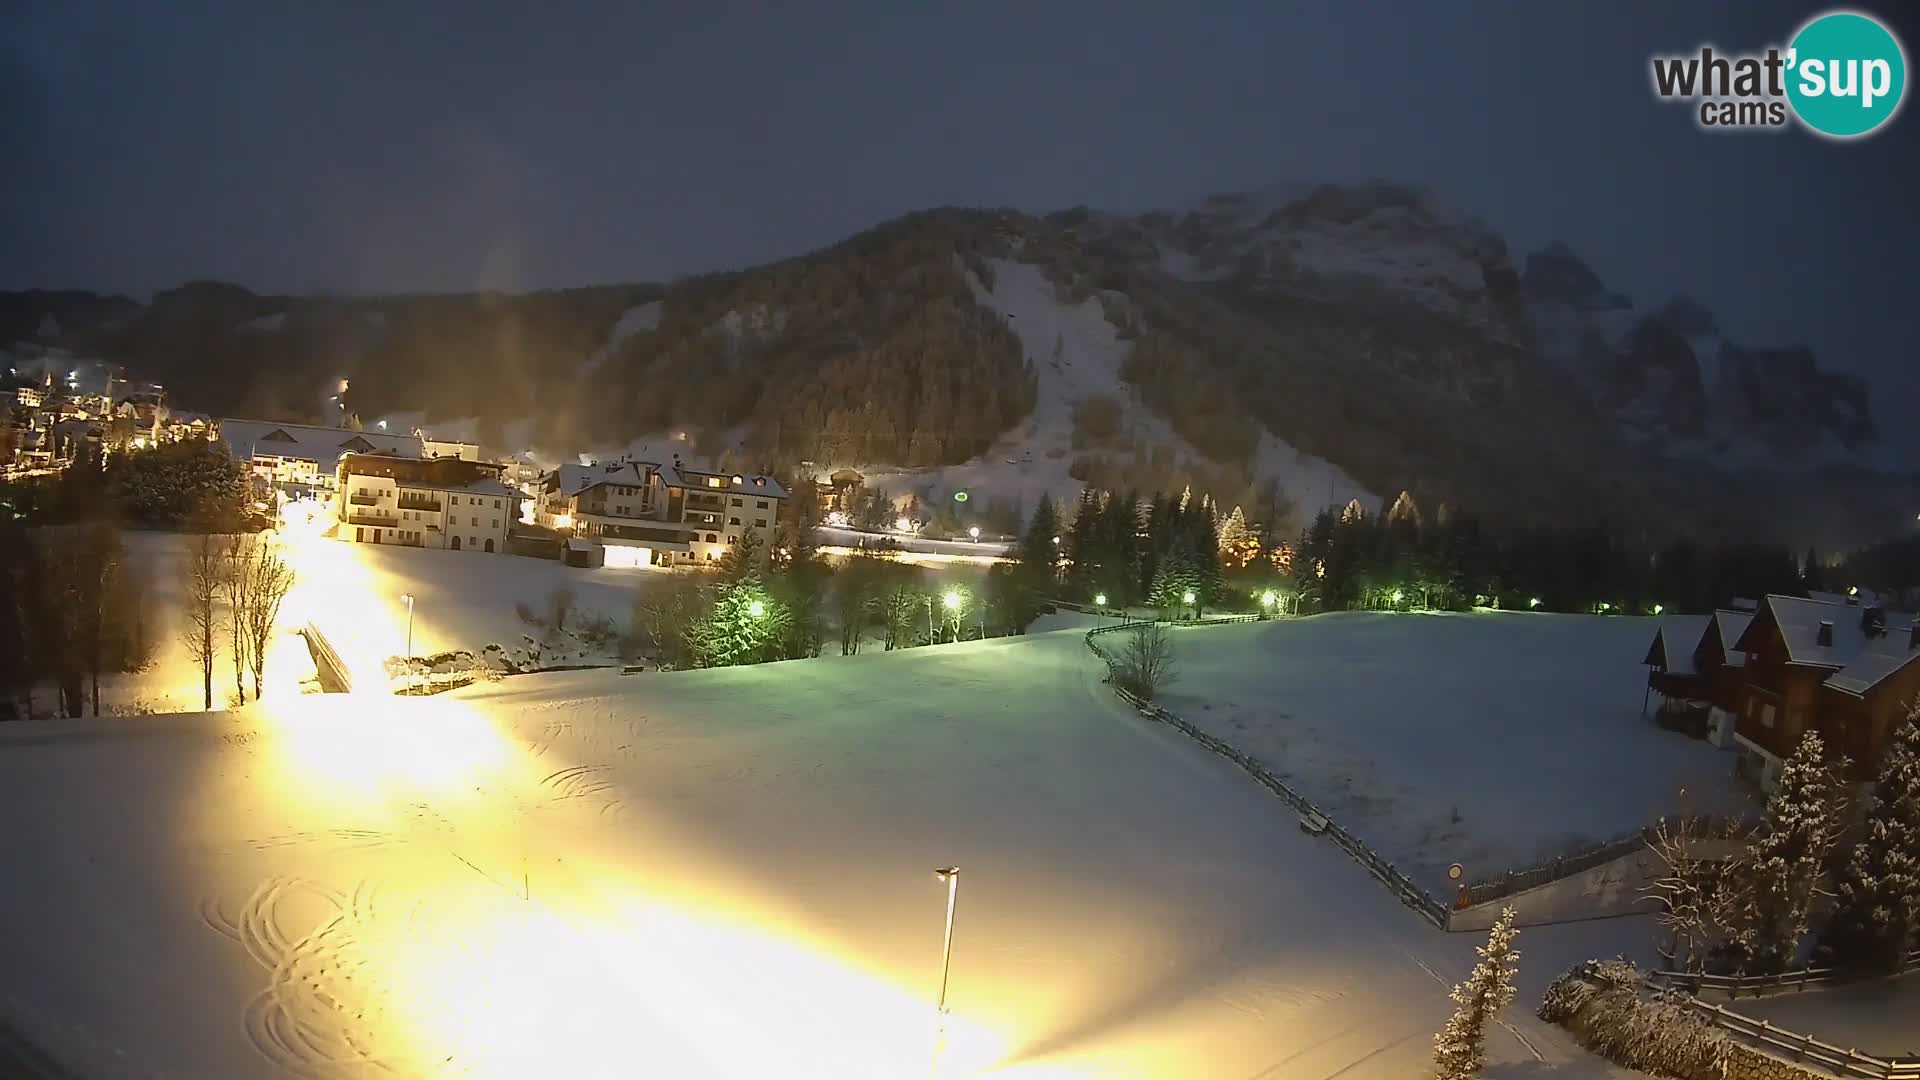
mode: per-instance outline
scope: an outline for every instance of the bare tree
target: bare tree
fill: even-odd
[[[216,636],[218,625],[216,602],[220,594],[223,557],[221,538],[209,532],[195,532],[189,536],[187,551],[180,564],[185,602],[185,622],[181,631],[181,638],[191,657],[200,665],[203,676],[204,708],[210,711],[214,708],[213,671],[217,655]]]
[[[702,622],[711,603],[701,575],[689,572],[674,572],[664,581],[648,581],[636,597],[633,620],[635,635],[641,645],[650,648],[655,661],[684,667],[692,660],[691,631]]]
[[[1665,933],[1658,947],[1665,958],[1679,970],[1700,971],[1723,951],[1733,935],[1734,920],[1742,900],[1737,885],[1744,877],[1737,864],[1741,854],[1736,824],[1705,818],[1684,816],[1659,819],[1649,832],[1648,845],[1664,865],[1664,873],[1643,890],[1660,902],[1654,917]]]
[[[77,630],[76,643],[82,651],[82,661],[88,673],[92,715],[100,716],[99,677],[102,669],[111,662],[109,637],[117,618],[114,607],[122,592],[118,584],[124,569],[125,550],[118,528],[108,519],[100,518],[82,527],[74,557]]]
[[[1172,639],[1166,628],[1157,624],[1149,624],[1128,632],[1120,653],[1113,666],[1113,677],[1118,685],[1141,698],[1151,700],[1158,689],[1175,681]]]
[[[254,563],[258,555],[259,541],[254,533],[235,533],[227,538],[221,553],[219,568],[219,587],[227,605],[226,619],[234,670],[237,701],[243,704],[246,700],[243,676],[250,665],[248,627],[247,623],[254,577]]]
[[[250,563],[252,581],[247,590],[247,600],[243,624],[247,653],[251,667],[255,701],[263,696],[266,655],[274,634],[283,601],[295,582],[295,571],[271,546],[259,545]]]

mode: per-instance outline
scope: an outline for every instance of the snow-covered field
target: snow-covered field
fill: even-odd
[[[1449,984],[1468,970],[1472,937],[1434,932],[1233,767],[1117,705],[1076,630],[841,660],[635,676],[596,671],[522,677],[434,698],[308,695],[233,714],[160,717],[142,725],[11,724],[0,736],[0,813],[13,822],[0,908],[0,1013],[29,1039],[87,1076],[587,1076],[875,1078],[928,1075],[946,893],[931,869],[961,866],[943,1078],[1406,1078],[1424,1075]],[[1530,1016],[1544,984],[1576,959],[1634,949],[1646,931],[1637,919],[1523,931],[1522,998],[1490,1038],[1491,1078],[1623,1077]]]
[[[1752,804],[1733,779],[1733,755],[1660,728],[1640,715],[1646,670],[1639,665],[1655,630],[1651,619],[1479,612],[1467,615],[1355,613],[1176,632],[1178,682],[1161,695],[1164,705],[1261,760],[1437,895],[1446,895],[1448,864],[1460,862],[1471,880],[1482,880],[1647,824],[1661,812],[1743,811]]]

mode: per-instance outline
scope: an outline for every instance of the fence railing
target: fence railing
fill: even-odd
[[[1809,966],[1801,969],[1765,975],[1737,976],[1661,970],[1649,973],[1648,978],[1659,985],[1696,994],[1708,991],[1724,993],[1729,997],[1754,996],[1834,982],[1855,981],[1864,977],[1859,972],[1841,968]],[[1920,948],[1907,955],[1901,971],[1910,973],[1920,969]]]
[[[1724,1006],[1687,998],[1686,1006],[1710,1024],[1727,1032],[1748,1045],[1799,1061],[1816,1064],[1843,1077],[1852,1077],[1864,1080],[1920,1080],[1920,1058],[1881,1058],[1861,1053],[1852,1048],[1844,1048],[1729,1010]]]
[[[1471,907],[1562,879],[1647,848],[1653,837],[1654,828],[1648,827],[1524,869],[1506,871],[1502,876],[1472,883],[1462,887],[1455,897],[1455,909]],[[1709,815],[1692,818],[1710,829],[1722,820]]]
[[[1324,834],[1362,866],[1400,900],[1436,927],[1446,929],[1449,914],[1448,906],[1419,887],[1410,878],[1267,769],[1262,763],[1173,713],[1129,692],[1114,679],[1114,661],[1099,648],[1094,639],[1101,635],[1152,624],[1155,620],[1141,619],[1094,628],[1085,634],[1086,645],[1106,665],[1114,692],[1144,716],[1175,728],[1204,748],[1232,761],[1304,818],[1309,816],[1325,823]]]

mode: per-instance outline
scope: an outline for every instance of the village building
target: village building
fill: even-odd
[[[424,443],[418,436],[228,418],[219,420],[215,432],[234,459],[248,468],[258,494],[280,493],[289,498],[320,498],[330,501],[336,490],[337,467],[345,454],[383,455],[396,458],[425,459]]]
[[[1752,612],[1719,610],[1692,636],[1678,620],[1663,621],[1648,651],[1649,692],[1661,694],[1663,711],[1704,710],[1706,736],[1716,744],[1740,751],[1742,771],[1769,791],[1806,732],[1818,732],[1832,755],[1847,757],[1849,778],[1861,782],[1876,775],[1896,725],[1905,715],[1909,703],[1920,699],[1920,624],[1890,618],[1884,609],[1853,596],[1825,594],[1812,599],[1770,594]]]
[[[682,565],[715,562],[746,533],[753,532],[769,551],[781,503],[789,494],[775,479],[763,474],[720,473],[689,468],[677,458],[670,464],[624,460],[614,462],[560,466],[543,479],[534,522],[585,543],[571,544],[568,550],[591,564],[613,566]]]
[[[336,521],[334,537],[349,542],[422,547],[481,553],[505,553],[510,529],[519,516],[522,494],[499,480],[501,466],[453,457],[418,459],[378,453],[347,452],[336,464],[332,504]]]

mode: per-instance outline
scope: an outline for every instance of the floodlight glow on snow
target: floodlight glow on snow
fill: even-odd
[[[750,602],[748,606],[748,612],[750,616],[757,619],[763,617],[766,612],[766,607],[763,601],[757,599]]]
[[[943,597],[944,606],[950,610],[958,610],[962,602],[962,597],[958,591],[950,589],[946,591]]]

